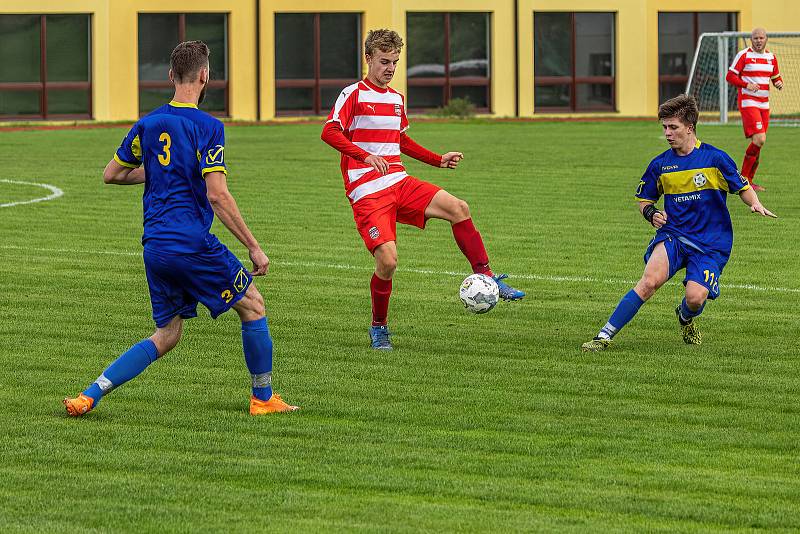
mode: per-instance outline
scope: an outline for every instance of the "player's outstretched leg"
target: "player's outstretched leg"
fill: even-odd
[[[96,407],[104,395],[139,375],[152,363],[158,358],[173,348],[181,338],[183,320],[179,317],[174,317],[166,326],[157,329],[153,336],[143,340],[131,347],[116,360],[99,376],[97,380],[75,398],[65,398],[63,402],[69,416],[82,416]]]
[[[252,283],[248,288],[243,298],[235,304],[234,308],[240,316],[242,327],[242,343],[245,360],[252,379],[252,392],[249,409],[250,415],[258,415],[296,411],[300,407],[290,405],[272,390],[272,362],[273,344],[265,314],[264,299]]]
[[[596,352],[604,350],[610,346],[613,338],[627,323],[631,321],[643,304],[646,301],[640,297],[634,289],[631,289],[620,301],[606,324],[592,340],[582,344],[581,349],[584,352]]]
[[[698,345],[702,343],[702,335],[698,327],[695,319],[703,312],[708,292],[706,288],[695,282],[689,281],[686,286],[686,296],[682,301],[675,311],[680,327],[681,335],[685,344],[691,344]]]
[[[481,235],[475,227],[470,212],[468,204],[464,201],[441,189],[436,194],[425,211],[425,216],[447,220],[451,223],[454,238],[459,248],[470,263],[473,273],[484,274],[493,278],[498,286],[500,298],[507,301],[521,300],[526,294],[503,281],[508,278],[507,274],[494,275],[489,265],[489,258]]]
[[[371,347],[376,350],[393,350],[388,327],[388,312],[390,299],[392,291],[392,277],[397,267],[397,251],[395,242],[391,241],[379,245],[373,252],[376,264],[376,269],[371,279],[370,288],[372,307],[372,323],[369,331]]]

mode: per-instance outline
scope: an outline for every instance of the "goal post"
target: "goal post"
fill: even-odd
[[[738,51],[748,47],[751,33],[747,32],[717,32],[704,33],[699,37],[687,83],[686,94],[696,97],[700,111],[705,117],[714,119],[723,124],[733,120],[740,120],[737,110],[737,87],[728,84],[725,78],[732,62]],[[780,92],[772,86],[770,92],[770,122],[780,122],[800,124],[800,32],[776,32],[768,34],[767,49],[776,55],[781,75],[784,81],[784,88]]]

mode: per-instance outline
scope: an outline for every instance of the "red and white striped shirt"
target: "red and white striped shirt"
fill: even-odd
[[[341,168],[347,195],[353,204],[364,197],[392,186],[405,178],[407,174],[401,160],[401,133],[406,131],[409,125],[405,110],[404,97],[392,88],[378,88],[365,79],[343,89],[325,123],[339,122],[347,139],[366,153],[383,157],[389,164],[388,172],[382,175],[367,163],[343,153],[341,157]]]
[[[756,107],[762,109],[769,109],[769,100],[770,80],[774,83],[781,80],[775,55],[767,50],[759,54],[749,47],[738,52],[731,64],[727,78],[729,82],[733,83],[739,87],[738,101],[740,109],[747,107]],[[746,88],[748,83],[756,83],[760,88],[756,91],[751,91]]]

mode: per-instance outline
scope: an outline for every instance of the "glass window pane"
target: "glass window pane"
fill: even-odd
[[[489,13],[451,13],[450,18],[450,76],[455,77],[472,76],[489,77]]]
[[[0,91],[0,115],[41,115],[40,106],[40,93],[37,91],[24,90],[26,91]]]
[[[408,88],[408,105],[409,109],[433,108],[442,107],[444,103],[444,90],[442,86],[412,86]]]
[[[277,79],[309,79],[314,78],[314,50],[312,45],[314,30],[314,14],[290,14],[280,13],[275,15],[275,74]]]
[[[407,74],[408,78],[421,77],[443,77],[445,72],[444,64],[445,58],[444,13],[407,13],[407,20],[407,44],[408,67]]]
[[[614,76],[613,52],[614,48],[614,15],[610,13],[575,13],[575,20],[576,35],[575,70],[576,76],[582,77],[587,76]]]
[[[89,90],[57,90],[49,89],[47,92],[47,99],[48,115],[53,114],[76,114],[89,115],[89,110]]]
[[[359,79],[361,75],[360,15],[352,13],[321,13],[320,18],[320,78],[330,78]]]
[[[580,110],[595,109],[613,109],[612,90],[612,85],[608,84],[586,84],[582,83],[576,85],[576,109]]]
[[[48,81],[90,81],[90,54],[89,50],[90,20],[89,15],[46,15],[47,77]]]
[[[321,87],[321,112],[325,114],[332,109],[340,93],[342,88],[336,87],[337,88],[329,87]]]
[[[313,88],[278,88],[276,91],[276,109],[279,111],[313,111]]]
[[[560,85],[546,85],[548,86],[539,85],[535,86],[535,107],[550,107],[565,108],[569,109],[571,106],[570,100],[571,86],[568,84]]]
[[[659,13],[659,75],[688,75],[689,66],[692,60],[695,47],[693,13]]]
[[[736,31],[736,13],[705,12],[707,13],[698,13],[698,36],[704,33],[709,32]]]
[[[571,56],[572,52],[571,39],[572,32],[571,13],[566,13],[535,12],[534,17],[534,76],[571,76]]]
[[[0,15],[0,82],[40,82],[40,17],[35,15]]]
[[[161,106],[170,102],[175,92],[173,88],[160,88],[156,89],[140,89],[139,94],[139,107],[140,113],[148,113]]]
[[[227,15],[223,13],[196,13],[185,15],[185,27],[186,40],[200,40],[206,43],[210,49],[210,55],[209,60],[212,79],[227,80]]]
[[[199,104],[199,108],[207,112],[226,113],[225,90],[224,88],[207,88],[206,94],[203,102]]]
[[[669,99],[683,94],[686,88],[686,82],[681,83],[665,82],[661,82],[660,85],[660,103],[662,103]]]
[[[168,80],[169,65],[171,52],[178,43],[178,14],[139,14],[138,25],[139,80],[151,80],[164,81]]]
[[[451,89],[451,100],[455,98],[462,98],[467,99],[478,108],[488,108],[487,90],[487,86],[453,86]]]

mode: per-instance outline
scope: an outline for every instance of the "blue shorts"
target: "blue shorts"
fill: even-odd
[[[644,256],[645,264],[649,259],[656,245],[663,242],[667,253],[669,264],[669,278],[671,279],[680,269],[685,268],[686,272],[683,282],[684,287],[688,281],[696,282],[709,290],[708,299],[716,299],[720,293],[719,281],[729,257],[714,253],[706,254],[680,241],[675,236],[665,235],[657,235],[649,245]]]
[[[197,316],[196,305],[200,302],[207,307],[214,319],[228,310],[243,297],[252,280],[252,276],[236,257],[221,243],[211,252],[181,255],[159,253],[145,248],[143,256],[150,294],[153,318],[158,328],[166,326],[176,315],[185,319]]]

